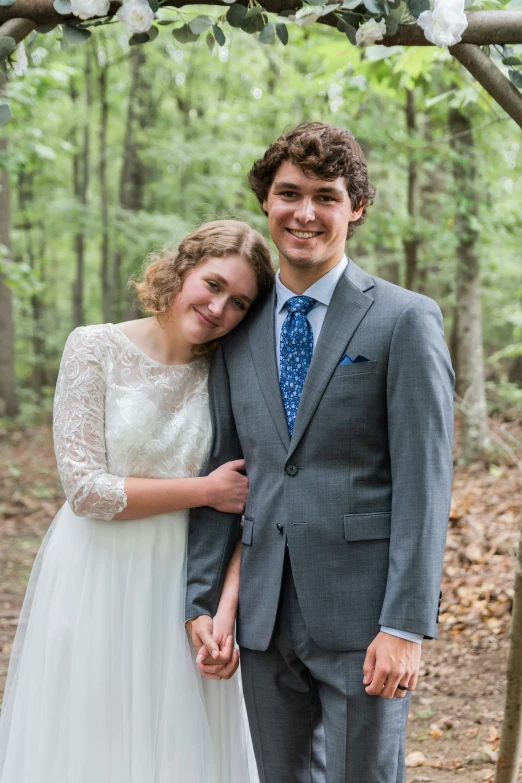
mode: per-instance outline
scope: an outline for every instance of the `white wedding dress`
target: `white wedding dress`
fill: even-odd
[[[167,478],[198,476],[209,445],[210,435],[207,382],[208,362],[202,358],[186,365],[165,366],[145,356],[115,325],[76,328],[67,341],[56,389],[54,431],[58,465],[67,500],[54,521],[37,556],[27,592],[12,655],[0,727],[0,783],[251,783],[257,780],[238,677],[226,682],[201,679],[184,626],[184,604],[188,511],[182,511],[129,521],[110,520],[125,507],[124,476]]]

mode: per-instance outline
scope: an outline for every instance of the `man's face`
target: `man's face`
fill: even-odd
[[[349,223],[358,220],[364,207],[353,211],[343,177],[333,180],[324,180],[306,175],[301,168],[285,160],[277,170],[263,207],[268,216],[269,229],[273,240],[278,249],[282,266],[286,263],[295,267],[323,266],[325,272],[339,262],[343,255]]]

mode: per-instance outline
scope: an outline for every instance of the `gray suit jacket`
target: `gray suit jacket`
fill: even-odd
[[[270,642],[277,610],[286,543],[300,605],[310,634],[320,648],[332,650],[364,650],[383,625],[435,638],[441,573],[452,481],[453,373],[444,339],[440,309],[432,300],[370,276],[350,261],[332,296],[304,386],[293,434],[290,440],[279,386],[274,337],[274,290],[214,355],[209,379],[214,441],[203,473],[209,472],[224,462],[244,456],[251,488],[243,520],[241,576],[238,622],[238,643],[253,650],[265,650]],[[240,517],[205,507],[191,510],[188,546],[187,619],[202,614],[215,614],[226,569],[240,530]],[[370,361],[338,366],[343,354],[366,356]]]

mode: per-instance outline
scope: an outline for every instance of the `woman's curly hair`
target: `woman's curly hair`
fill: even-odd
[[[344,179],[353,211],[364,205],[361,217],[356,221],[349,223],[347,238],[352,236],[356,227],[364,222],[367,209],[375,196],[375,187],[369,182],[366,163],[362,150],[354,136],[345,129],[317,122],[305,122],[280,136],[267,150],[262,158],[255,162],[248,176],[250,186],[262,206],[267,197],[275,175],[281,164],[286,161],[300,167],[308,176],[326,180],[334,180],[340,177]]]
[[[275,277],[275,272],[268,245],[263,236],[246,223],[238,220],[216,220],[201,225],[184,238],[177,249],[166,247],[147,256],[147,265],[140,279],[130,281],[145,312],[160,318],[167,314],[172,301],[179,292],[189,271],[209,258],[221,258],[232,255],[242,256],[253,269],[258,287],[257,299],[264,297],[272,287]],[[195,345],[193,351],[195,356],[209,356],[220,341],[216,340],[200,345]]]

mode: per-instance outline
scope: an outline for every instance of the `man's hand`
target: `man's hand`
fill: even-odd
[[[206,615],[202,615],[186,622],[186,628],[191,638],[193,644],[198,654],[203,646],[206,648],[208,654],[217,661],[219,658],[219,646],[213,637],[213,621],[212,617]]]
[[[235,649],[233,635],[225,633],[225,627],[220,627],[219,622],[214,629],[214,620],[209,616],[203,615],[186,622],[186,627],[197,653],[196,663],[203,676],[210,679],[228,679],[233,676],[239,665],[239,652]],[[214,638],[214,632],[219,638]]]
[[[386,633],[381,631],[368,648],[363,667],[364,678],[363,683],[367,694],[384,698],[404,698],[407,692],[415,689],[418,677],[421,655],[421,645]],[[398,684],[404,686],[407,690],[397,688]]]

